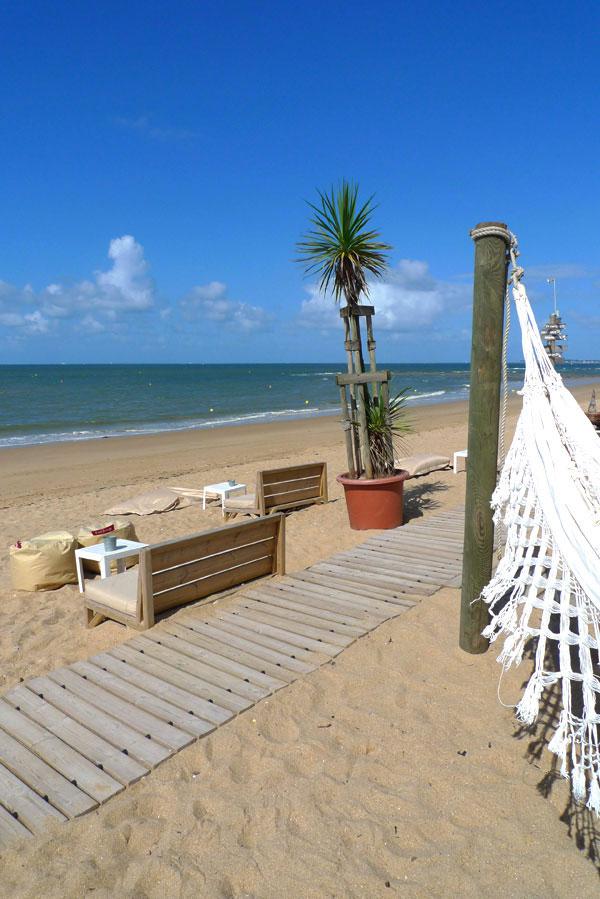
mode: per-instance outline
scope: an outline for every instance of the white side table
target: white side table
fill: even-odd
[[[454,452],[454,462],[453,466],[454,470],[454,474],[458,474],[458,472],[466,470],[467,461],[468,455],[468,451],[466,448],[465,450]],[[463,460],[460,463],[459,460]]]
[[[240,492],[246,493],[246,485],[237,483],[232,484],[227,481],[208,485],[203,488],[203,494],[202,509],[206,510],[206,501],[208,497],[221,497],[221,505],[223,510],[225,500],[230,494]]]
[[[103,542],[76,550],[75,555],[79,589],[80,594],[84,592],[83,577],[83,560],[97,561],[99,565],[101,578],[108,578],[111,573],[111,560],[117,560],[117,572],[125,571],[125,559],[133,555],[137,555],[147,544],[121,538],[117,538],[117,549],[110,551],[106,551]]]

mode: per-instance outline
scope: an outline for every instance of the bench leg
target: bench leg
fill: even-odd
[[[87,628],[92,628],[100,624],[107,619],[105,616],[97,612],[94,612],[94,610],[86,607],[86,624]]]

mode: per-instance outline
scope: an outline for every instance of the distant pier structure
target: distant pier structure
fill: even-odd
[[[550,315],[548,320],[540,332],[543,344],[548,356],[554,365],[563,362],[565,352],[567,348],[566,337],[566,325],[557,308],[556,291],[556,278],[548,278],[547,282],[553,284],[554,310]]]

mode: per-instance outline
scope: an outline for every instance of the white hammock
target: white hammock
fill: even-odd
[[[526,642],[536,637],[535,668],[517,708],[517,716],[529,725],[536,719],[544,689],[560,682],[562,708],[558,726],[548,747],[562,759],[561,774],[571,778],[574,797],[581,800],[588,796],[587,806],[600,815],[600,757],[598,724],[600,720],[598,650],[600,635],[600,440],[592,425],[553,368],[544,349],[524,286],[518,282],[522,269],[515,272],[513,294],[521,326],[525,368],[522,413],[492,502],[496,525],[506,527],[506,548],[493,578],[481,595],[489,605],[491,620],[484,633],[492,642],[502,634],[506,637],[499,660],[506,669],[521,662]]]

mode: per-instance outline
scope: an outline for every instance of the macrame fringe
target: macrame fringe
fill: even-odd
[[[600,779],[598,645],[600,641],[600,444],[596,433],[546,357],[524,287],[517,282],[513,292],[521,325],[526,366],[523,408],[492,502],[495,523],[507,532],[504,553],[493,578],[481,595],[489,606],[490,622],[482,633],[492,642],[503,636],[504,640],[498,659],[504,669],[519,665],[529,644],[535,648],[534,670],[516,708],[517,718],[530,725],[537,720],[546,691],[551,688],[559,695],[562,707],[558,723],[548,747],[561,761],[561,774],[571,780],[572,796],[600,817]]]

